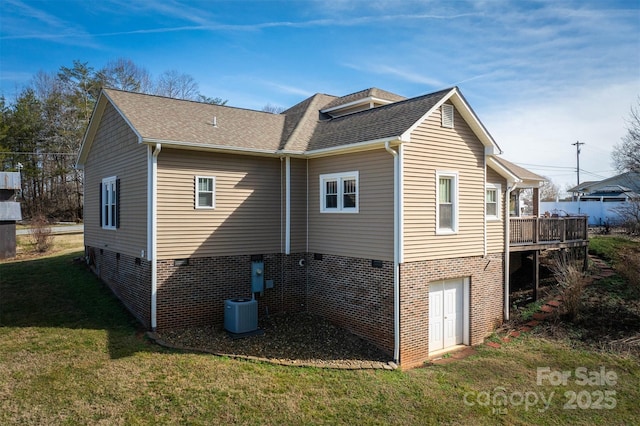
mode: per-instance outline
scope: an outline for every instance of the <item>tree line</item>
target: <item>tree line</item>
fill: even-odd
[[[71,67],[61,66],[57,73],[38,72],[13,100],[8,101],[4,96],[0,95],[0,171],[20,171],[22,176],[22,189],[20,197],[23,218],[28,219],[41,216],[60,221],[80,221],[83,215],[83,191],[82,172],[74,168],[85,131],[101,88],[105,87],[222,105],[226,104],[226,100],[206,96],[200,93],[198,83],[189,75],[173,70],[164,71],[155,80],[146,69],[127,59],[118,59],[109,62],[103,68],[95,69],[86,62],[74,61]]]

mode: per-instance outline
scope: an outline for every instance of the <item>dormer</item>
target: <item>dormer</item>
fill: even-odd
[[[341,97],[336,99],[324,107],[320,112],[334,118],[382,106],[406,99],[405,97],[376,88],[371,88]]]

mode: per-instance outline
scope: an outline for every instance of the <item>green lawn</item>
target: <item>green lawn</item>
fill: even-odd
[[[440,424],[637,424],[640,414],[640,367],[638,358],[571,348],[570,344],[525,335],[497,349],[481,346],[474,356],[448,364],[403,371],[344,371],[280,366],[163,349],[145,341],[134,322],[105,288],[81,265],[71,261],[81,253],[67,253],[46,258],[0,263],[0,424],[276,424],[392,424],[411,425]],[[552,380],[563,371],[571,372],[566,384],[552,385],[548,379],[537,385],[537,369],[547,367]],[[587,385],[574,376],[579,367],[595,381],[602,370],[608,375],[609,382]],[[507,405],[501,405],[501,396],[507,396]]]

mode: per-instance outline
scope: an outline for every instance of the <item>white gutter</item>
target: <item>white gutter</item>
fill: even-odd
[[[285,254],[288,255],[290,254],[291,244],[291,179],[291,172],[290,157],[287,156],[285,159]]]
[[[150,227],[150,244],[148,256],[151,263],[151,327],[154,331],[157,326],[157,159],[162,147],[160,143],[157,143],[150,159],[148,198],[149,199],[148,206]]]
[[[505,194],[505,224],[504,257],[504,320],[509,321],[509,305],[510,283],[510,275],[509,277],[510,266],[510,194],[516,187],[518,183],[509,182],[507,179],[507,186]]]
[[[394,158],[394,356],[394,362],[399,365],[400,345],[400,272],[399,268],[400,262],[400,240],[401,236],[400,229],[400,215],[401,211],[400,207],[401,193],[399,186],[400,180],[399,171],[400,173],[400,158],[398,152],[390,148],[388,140],[385,144],[385,150],[389,152]]]
[[[143,138],[142,143],[155,145],[162,144],[169,147],[177,147],[185,149],[191,149],[203,151],[234,152],[233,153],[237,152],[249,155],[265,155],[272,156],[279,155],[279,151],[275,150],[226,146],[192,142],[187,142],[166,140],[151,138]]]
[[[380,148],[384,145],[386,147],[390,142],[399,141],[401,137],[397,136],[390,137],[366,141],[347,145],[341,145],[333,147],[310,150],[303,153],[310,158],[349,152]]]

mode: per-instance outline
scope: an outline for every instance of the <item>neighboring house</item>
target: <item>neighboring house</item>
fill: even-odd
[[[634,172],[627,172],[599,181],[587,181],[568,190],[573,196],[573,201],[556,201],[544,202],[540,204],[542,210],[562,216],[582,215],[588,217],[588,224],[594,226],[617,225],[624,221],[620,214],[620,209],[626,210],[631,202],[636,202],[640,197],[640,173]]]
[[[609,192],[621,188],[625,191],[631,191],[636,193],[640,193],[640,173],[636,172],[627,172],[599,181],[590,181],[584,182],[568,190],[575,197],[586,195],[601,191]]]
[[[316,94],[278,115],[249,110],[105,89],[99,97],[77,161],[85,175],[85,242],[87,258],[97,273],[145,326],[153,329],[222,324],[225,299],[252,296],[252,262],[263,264],[267,287],[256,293],[261,315],[283,311],[306,311],[321,315],[378,345],[404,367],[419,365],[439,351],[480,343],[505,318],[505,291],[508,287],[505,254],[509,245],[506,209],[512,189],[536,185],[540,177],[521,176],[498,158],[498,146],[459,91],[454,88],[408,99],[374,88],[342,97]]]

